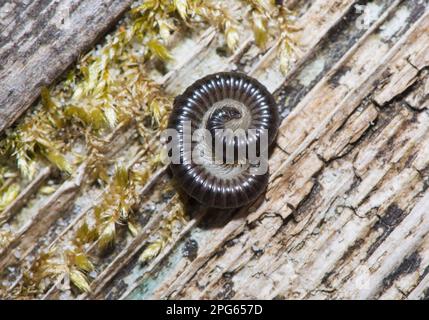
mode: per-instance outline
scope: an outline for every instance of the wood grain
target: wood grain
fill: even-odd
[[[279,70],[275,41],[262,51],[253,44],[250,30],[244,30],[242,45],[233,56],[218,55],[222,43],[220,34],[213,28],[194,34],[185,43],[179,40],[172,53],[185,57],[167,65],[165,74],[151,74],[165,91],[174,96],[203,75],[222,70],[237,70],[253,75],[273,91],[281,109],[283,120],[277,142],[270,159],[271,178],[266,194],[250,207],[224,213],[192,205],[187,213],[189,218],[154,260],[143,266],[137,259],[161,225],[160,220],[169,213],[172,197],[161,203],[157,202],[171,178],[160,171],[142,191],[142,199],[136,211],[141,219],[136,237],[118,236],[115,248],[107,255],[99,255],[93,247],[87,250],[98,271],[91,281],[91,292],[78,298],[114,299],[181,298],[194,299],[351,299],[423,299],[429,296],[429,223],[427,218],[429,177],[429,116],[428,112],[429,56],[429,1],[376,0],[369,2],[355,1],[317,0],[313,1],[294,1],[298,14],[297,23],[301,28],[301,53],[292,64],[290,72],[284,76]],[[22,211],[10,219],[23,230],[4,251],[0,266],[14,268],[2,280],[14,280],[25,268],[25,262],[45,249],[72,238],[77,225],[99,200],[100,188],[72,177],[62,182],[57,192],[47,197],[30,215],[29,224],[22,224]],[[111,156],[113,162],[129,162],[130,152],[137,143],[132,138],[111,143],[116,150]],[[56,299],[64,295],[58,278],[41,298]],[[73,182],[78,182],[72,196],[62,191]],[[130,128],[125,128],[117,137],[130,136]],[[368,10],[373,13],[362,20]]]
[[[76,59],[80,55],[90,48],[108,29],[112,27],[130,5],[131,0],[68,0],[64,1],[48,0],[39,0],[35,1],[5,1],[0,6],[0,12],[2,16],[0,22],[0,132],[11,125],[23,112],[27,110],[39,95],[41,86],[47,86],[57,79]]]

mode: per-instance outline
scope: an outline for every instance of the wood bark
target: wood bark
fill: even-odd
[[[221,70],[237,70],[250,74],[265,84],[274,93],[282,113],[282,122],[277,142],[270,159],[270,182],[266,193],[255,203],[239,210],[220,211],[194,206],[187,212],[189,219],[154,260],[143,266],[137,261],[163,216],[171,210],[171,198],[161,204],[158,199],[171,178],[162,168],[141,192],[142,200],[139,209],[143,217],[137,237],[121,237],[109,256],[99,256],[94,248],[88,250],[99,271],[91,283],[91,292],[79,298],[118,299],[190,298],[195,299],[388,299],[421,299],[429,297],[429,190],[429,1],[376,0],[369,2],[328,0],[296,2],[301,50],[286,76],[280,73],[275,41],[264,51],[253,44],[251,30],[244,31],[242,45],[233,56],[220,55],[218,49],[222,44],[220,35],[213,27],[178,44],[177,53],[184,57],[167,65],[167,74],[152,74],[166,92],[175,96],[200,77]],[[24,213],[32,217],[9,247],[3,251],[1,267],[13,266],[18,269],[42,247],[50,247],[69,236],[102,192],[94,186],[88,187],[81,176],[64,182],[56,193],[44,199],[33,214],[24,211],[17,214],[16,226]],[[122,135],[128,138],[113,142],[112,161],[128,161],[134,142],[125,128]],[[63,293],[53,285],[43,298],[56,299]],[[72,193],[61,193],[74,183]],[[67,225],[58,223],[60,215]]]

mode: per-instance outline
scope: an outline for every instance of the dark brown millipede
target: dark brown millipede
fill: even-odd
[[[169,119],[168,128],[174,129],[179,133],[183,133],[184,123],[190,120],[192,130],[199,128],[204,128],[211,132],[216,140],[215,130],[230,127],[234,122],[234,130],[238,128],[245,129],[268,130],[268,145],[272,144],[276,136],[279,124],[279,118],[277,106],[273,97],[267,89],[258,81],[244,74],[235,72],[222,72],[207,76],[197,81],[187,88],[183,94],[176,97],[173,109]],[[249,172],[249,165],[219,164],[212,160],[202,163],[195,163],[187,152],[183,152],[184,142],[180,135],[176,147],[180,154],[180,164],[170,164],[171,170],[176,181],[187,194],[207,207],[226,208],[234,208],[244,206],[257,198],[267,187],[269,173],[255,175]],[[227,141],[223,139],[222,144],[231,143],[239,144],[243,142],[236,139]],[[247,137],[249,139],[259,139],[257,135]]]

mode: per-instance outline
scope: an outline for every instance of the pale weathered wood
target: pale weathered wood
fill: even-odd
[[[266,199],[256,212],[248,216],[245,211],[219,231],[200,242],[200,252],[192,263],[179,263],[175,272],[164,278],[155,293],[154,297],[218,298],[222,297],[255,298],[272,298],[276,296],[289,298],[310,297],[320,281],[331,272],[335,272],[347,251],[377,219],[377,215],[372,214],[372,219],[365,223],[365,212],[373,210],[374,204],[367,208],[364,204],[360,210],[348,204],[331,205],[337,199],[343,198],[355,188],[366,196],[358,196],[361,200],[353,201],[357,206],[365,199],[375,186],[359,185],[355,172],[356,164],[335,159],[348,153],[359,154],[360,147],[345,149],[348,143],[356,143],[377,117],[377,106],[360,104],[386,75],[386,61],[396,62],[396,54],[404,59],[413,54],[413,45],[418,53],[428,42],[418,40],[427,28],[427,14],[412,26],[410,32],[397,41],[387,42],[375,35],[382,30],[377,27],[396,19],[398,10],[405,10],[397,5],[380,20],[315,87],[286,120],[281,130],[279,145],[291,155],[284,162],[285,154],[280,150],[273,155],[271,167],[281,166],[273,176]],[[387,180],[385,190],[373,195],[374,201],[383,205],[378,209],[381,217],[393,199],[404,199],[402,203],[409,201],[417,194],[410,191],[409,186],[420,184],[414,172],[407,169],[393,181]],[[425,120],[421,119],[422,128],[396,126],[404,135],[416,137],[404,149],[391,147],[398,152],[397,157],[406,157],[404,153],[419,150],[410,147],[425,137]],[[316,230],[333,210],[342,210],[342,214],[324,234]],[[339,240],[338,245],[329,238],[339,233],[350,240]],[[292,214],[297,221],[296,226],[289,218],[285,230],[281,231],[285,219]],[[350,288],[336,297],[358,296]],[[389,142],[388,135],[381,133],[380,147]],[[403,86],[393,87],[392,98],[404,90]],[[369,149],[360,151],[362,155],[378,154]],[[398,109],[407,119],[411,116],[408,111]],[[246,220],[257,225],[250,230],[246,225]],[[352,271],[359,266],[356,261],[348,266]],[[398,160],[391,159],[391,169]],[[347,221],[351,221],[345,230],[341,231]],[[369,144],[373,148],[378,144],[374,141]],[[263,252],[259,259],[255,252]],[[391,183],[400,183],[392,189]],[[368,55],[374,55],[374,59],[367,59]],[[333,137],[338,142],[332,146]],[[384,160],[384,170],[389,168]],[[311,235],[314,241],[306,241]],[[402,145],[401,138],[396,145]],[[221,256],[215,253],[225,251]],[[229,246],[222,245],[228,240]],[[401,261],[392,257],[393,261]]]
[[[4,268],[7,264],[20,263],[39,247],[39,242],[43,236],[50,236],[47,232],[52,225],[56,223],[62,213],[68,209],[79,194],[84,184],[90,182],[89,176],[91,168],[90,163],[93,160],[89,159],[77,168],[74,176],[62,183],[60,187],[41,204],[37,209],[33,209],[33,213],[19,228],[11,242],[5,248],[1,248],[0,253],[0,268]],[[128,144],[130,143],[130,131],[121,134],[124,128],[119,125],[115,130],[106,137],[106,145],[115,140],[115,145],[110,144],[110,148],[106,152],[106,156],[114,156]],[[82,210],[79,215],[81,219],[88,210]],[[52,241],[56,243],[57,237]],[[19,256],[15,254],[18,250]],[[120,140],[116,137],[120,135]]]
[[[0,225],[5,223],[29,201],[29,199],[35,192],[43,183],[51,173],[52,168],[48,167],[42,169],[37,176],[19,195],[16,199],[1,212]]]
[[[223,41],[214,27],[193,35],[189,43],[178,42],[174,52],[185,57],[168,64],[165,76],[154,71],[150,74],[173,97],[200,76],[220,70],[234,69],[248,73],[262,81],[275,95],[281,109],[283,120],[276,145],[270,159],[271,178],[266,194],[249,207],[233,211],[207,210],[197,205],[190,208],[188,220],[155,259],[144,265],[138,262],[139,255],[160,227],[163,216],[168,214],[171,198],[148,214],[141,213],[145,219],[135,237],[118,237],[116,246],[108,256],[99,256],[94,244],[87,250],[98,270],[91,283],[91,292],[78,298],[117,299],[167,298],[262,299],[426,298],[429,293],[429,242],[427,217],[429,176],[429,115],[427,110],[429,74],[429,1],[374,0],[363,5],[356,1],[319,0],[308,2],[294,2],[299,15],[297,23],[301,28],[301,54],[293,63],[290,73],[285,76],[279,71],[275,41],[262,51],[253,44],[250,30],[245,30],[238,52],[231,56],[218,55],[216,50]],[[80,190],[99,195],[104,191],[94,185],[87,189],[84,178],[74,191],[69,209],[63,204],[44,212],[39,208],[28,225],[28,231],[21,234],[7,247],[1,266],[15,266],[10,278],[24,270],[23,265],[42,248],[49,248],[72,238],[75,229],[100,198],[79,194]],[[143,189],[139,210],[152,206],[170,178],[162,168]],[[119,150],[111,155],[114,162],[132,163],[139,153],[130,157],[126,150],[134,148],[135,140],[112,143]],[[42,297],[46,299],[61,298],[60,276]],[[78,178],[72,177],[63,182],[60,191]],[[67,225],[56,224],[60,212]],[[24,253],[18,258],[14,256],[14,246]],[[119,137],[133,131],[131,127],[125,129]],[[47,203],[56,199],[55,194],[47,197]],[[37,224],[42,219],[47,220],[45,225]],[[11,287],[18,285],[19,277]],[[80,200],[87,205],[80,207]]]
[[[41,86],[48,86],[63,73],[76,59],[80,55],[90,48],[99,37],[112,27],[125,10],[129,8],[131,0],[91,0],[39,1],[3,1],[0,5],[0,132],[13,123],[34,101],[39,96]]]

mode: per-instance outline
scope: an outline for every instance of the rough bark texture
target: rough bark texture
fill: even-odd
[[[40,87],[51,83],[61,75],[79,55],[83,53],[109,28],[114,24],[124,11],[130,6],[131,0],[75,0],[71,1],[43,0],[35,1],[2,1],[0,7],[0,132],[10,125],[30,106],[40,93]]]
[[[302,52],[286,77],[279,71],[274,42],[263,52],[252,43],[250,32],[236,54],[229,57],[218,54],[219,40],[215,29],[209,29],[176,51],[185,58],[169,65],[166,75],[154,75],[169,94],[176,95],[199,77],[216,71],[233,69],[245,72],[259,79],[274,93],[282,112],[283,119],[276,145],[270,159],[271,178],[267,193],[252,206],[233,211],[221,212],[194,206],[189,209],[189,221],[154,260],[143,266],[137,261],[152,232],[159,228],[161,213],[169,210],[168,203],[156,209],[155,214],[145,214],[170,178],[163,169],[155,174],[150,183],[142,192],[142,226],[137,236],[120,240],[109,256],[100,256],[91,248],[98,272],[91,284],[91,293],[80,298],[117,299],[153,298],[278,299],[416,298],[421,299],[429,297],[429,190],[429,1],[396,1],[392,0],[358,1],[317,0],[297,4],[298,25],[302,27],[300,42]],[[39,208],[9,247],[3,251],[0,266],[18,266],[41,246],[51,246],[66,236],[95,202],[101,191],[94,188],[85,190],[85,195],[77,195],[85,180],[79,174],[47,199],[40,200]],[[114,142],[111,159],[128,159],[132,143],[124,130],[123,139]],[[58,298],[62,292],[53,285],[44,298]]]

